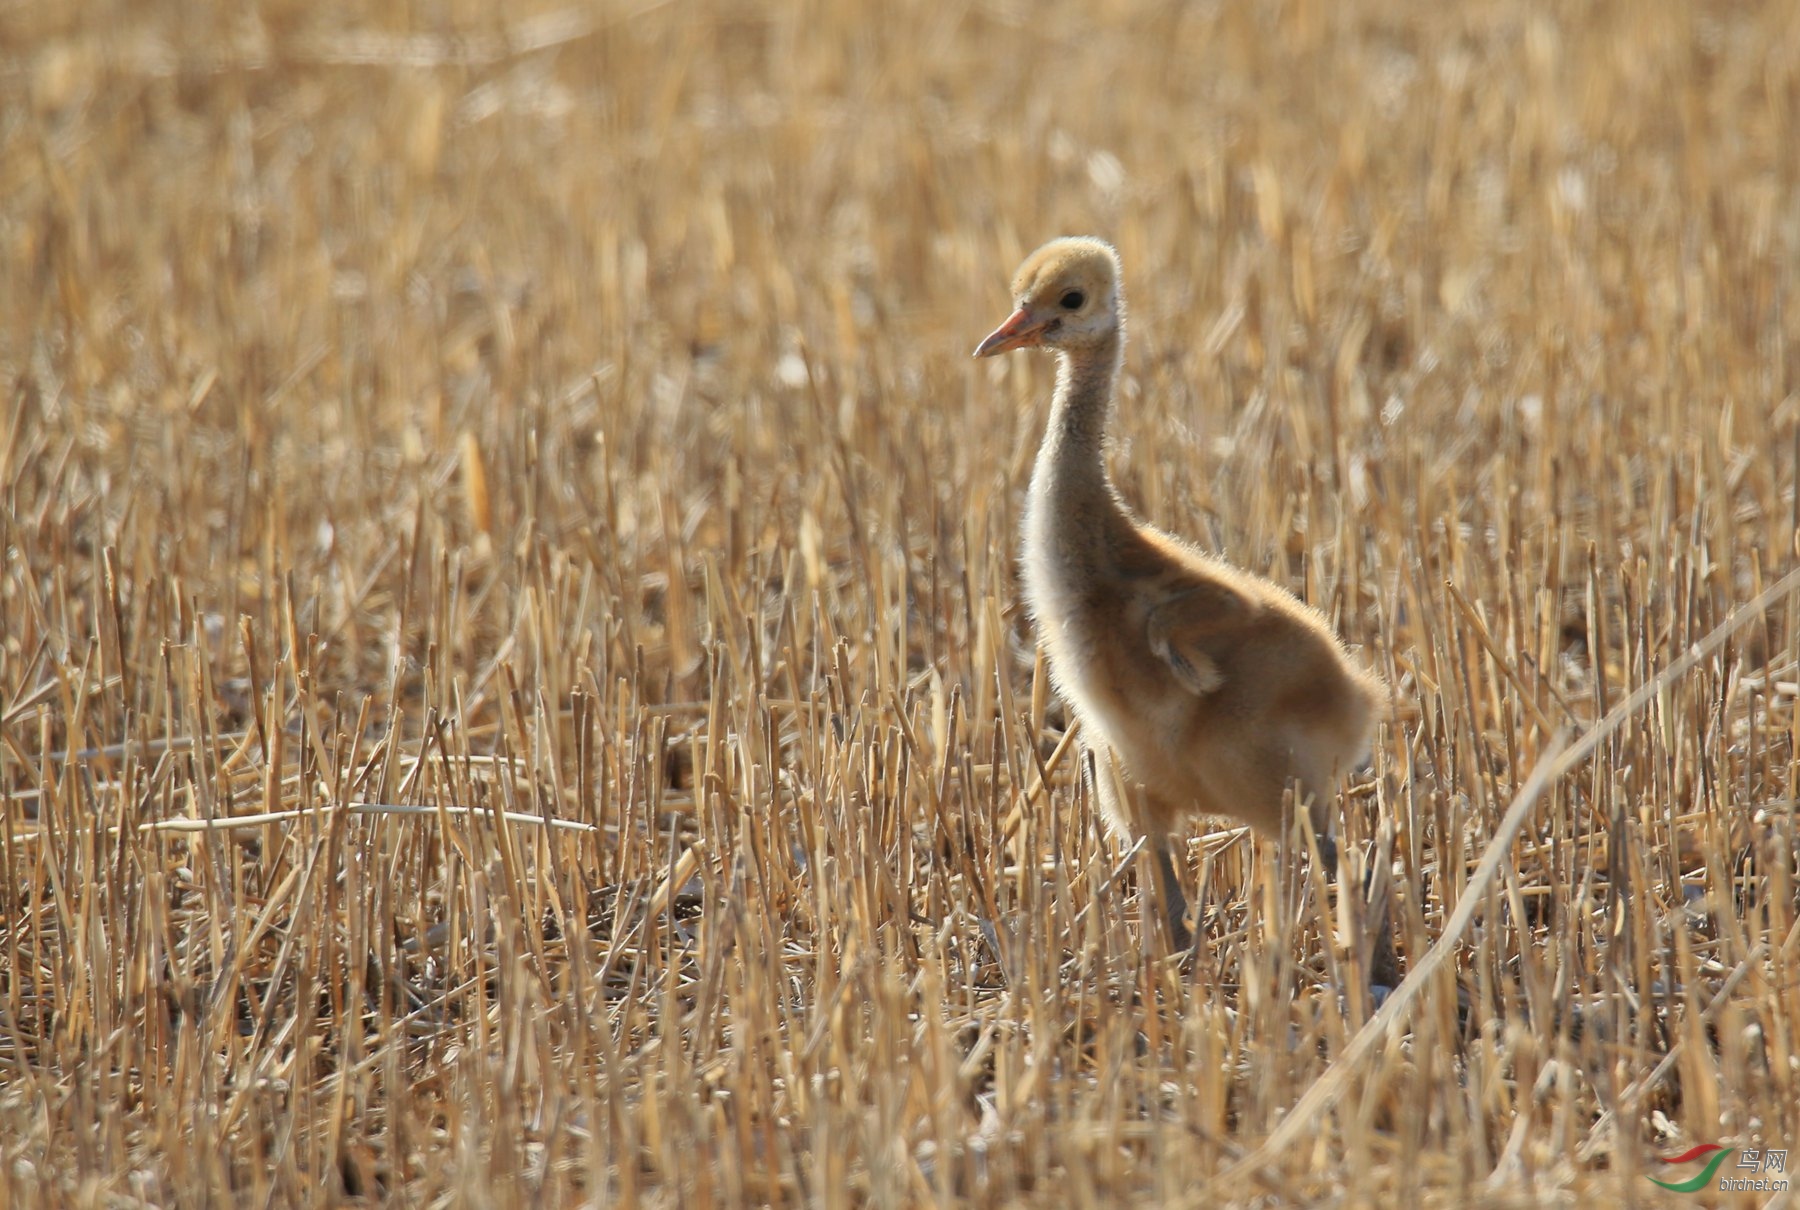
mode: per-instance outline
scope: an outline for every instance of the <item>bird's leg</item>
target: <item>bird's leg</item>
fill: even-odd
[[[1400,983],[1397,954],[1394,947],[1392,913],[1385,901],[1379,905],[1379,930],[1370,954],[1369,981],[1379,1000]],[[1324,869],[1331,881],[1339,881],[1339,849],[1334,837],[1321,833],[1317,838],[1318,848]],[[1368,899],[1374,879],[1374,869],[1366,870],[1361,891],[1365,906],[1369,906]]]
[[[1368,903],[1368,907],[1379,914],[1378,931],[1370,954],[1370,982],[1378,997],[1377,1004],[1401,982],[1397,955],[1394,945],[1394,916],[1391,884],[1384,887],[1378,903]],[[1371,867],[1365,880],[1364,895],[1367,903],[1373,887],[1375,870]]]
[[[1323,867],[1329,879],[1333,881],[1337,880],[1339,857],[1338,847],[1334,837],[1321,832],[1316,836],[1318,849]]]
[[[1161,899],[1166,909],[1172,950],[1182,953],[1193,945],[1193,935],[1186,922],[1188,906],[1172,856],[1171,841],[1167,835],[1159,835],[1153,842]]]

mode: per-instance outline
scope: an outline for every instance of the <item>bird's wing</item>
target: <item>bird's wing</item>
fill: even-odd
[[[1253,597],[1225,581],[1185,570],[1181,573],[1163,577],[1158,600],[1147,613],[1146,632],[1151,652],[1168,665],[1179,683],[1197,696],[1205,696],[1224,685],[1224,674],[1208,650],[1215,642],[1246,625],[1261,608]]]

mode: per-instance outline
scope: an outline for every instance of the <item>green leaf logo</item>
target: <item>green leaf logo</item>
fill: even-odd
[[[1681,1155],[1663,1158],[1663,1163],[1687,1163],[1705,1154],[1714,1153],[1700,1174],[1690,1180],[1677,1183],[1664,1182],[1653,1177],[1647,1178],[1661,1187],[1674,1192],[1689,1193],[1698,1191],[1710,1183],[1721,1164],[1733,1154],[1735,1149],[1725,1149],[1717,1144],[1704,1144],[1691,1149]]]

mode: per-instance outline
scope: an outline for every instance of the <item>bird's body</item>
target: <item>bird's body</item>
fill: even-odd
[[[1037,343],[1055,349],[1059,362],[1055,399],[1031,480],[1022,538],[1022,568],[1026,600],[1057,691],[1080,723],[1100,806],[1113,827],[1133,837],[1151,836],[1166,875],[1173,879],[1167,835],[1190,816],[1213,815],[1238,819],[1267,834],[1280,832],[1288,787],[1312,804],[1314,824],[1325,835],[1327,798],[1337,778],[1365,756],[1381,683],[1352,664],[1322,616],[1281,587],[1192,547],[1134,517],[1114,489],[1104,465],[1104,442],[1125,337],[1116,253],[1098,240],[1067,239],[1041,247],[1021,268],[1013,284],[1019,310],[976,351],[980,356]],[[1179,888],[1171,884],[1164,894],[1179,905]]]

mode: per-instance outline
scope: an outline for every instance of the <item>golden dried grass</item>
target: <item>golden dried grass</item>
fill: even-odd
[[[969,1204],[1642,1200],[1656,1155],[1698,1140],[1781,1147],[1800,1140],[1800,959],[1795,864],[1796,604],[1733,613],[1795,563],[1800,30],[1786,5],[918,3],[261,6],[161,2],[0,10],[0,550],[0,1182],[26,1203]],[[1403,959],[1422,961],[1531,770],[1727,621],[1730,635],[1553,778],[1394,1027],[1362,1035],[1358,905],[1234,832],[1196,842],[1205,936],[1190,976],[1143,929],[1135,859],[1096,829],[1016,605],[1011,548],[1049,367],[969,362],[1023,250],[1072,230],[1111,236],[1124,252],[1135,321],[1115,470],[1143,512],[1285,582],[1324,608],[1397,689],[1370,785],[1344,801],[1345,833],[1390,855]],[[1262,1146],[1302,1102],[1295,1146]]]

